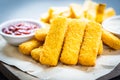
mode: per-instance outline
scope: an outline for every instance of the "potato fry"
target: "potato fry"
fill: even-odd
[[[40,18],[40,21],[43,21],[45,23],[49,23],[49,17],[48,13],[44,13]]]
[[[112,8],[107,8],[105,11],[104,16],[104,20],[115,15],[116,15],[116,13],[114,9]]]
[[[97,22],[101,23],[103,21],[104,15],[105,10],[106,6],[105,4],[98,4],[98,6],[96,16],[96,22]]]
[[[101,39],[102,30],[101,29],[101,25],[97,23],[93,22],[88,22],[87,26],[86,27],[83,41],[80,51],[79,57],[78,61],[79,60],[78,62],[82,65],[89,66],[94,66],[95,64],[98,52],[99,46]]]
[[[19,50],[22,54],[29,55],[30,55],[31,51],[36,48],[43,45],[43,42],[40,42],[35,39],[31,39],[31,40],[25,42],[19,45]]]
[[[44,44],[42,53],[40,59],[41,64],[44,64],[52,66],[56,66],[58,62],[59,57],[62,47],[63,42],[67,28],[68,24],[67,26],[68,22],[67,24],[67,19],[64,17],[56,17],[56,19],[55,17],[53,21],[52,21],[50,29],[47,36],[46,35],[46,39]]]
[[[111,33],[103,29],[102,30],[102,41],[107,45],[112,48],[117,50],[120,49],[120,39]]]
[[[71,16],[69,7],[51,7],[49,10],[49,18],[50,18],[49,22],[51,23],[53,18],[58,17],[56,16],[61,16],[66,17],[66,18]]]
[[[90,20],[95,21],[99,23],[100,23],[104,20],[110,17],[115,15],[115,10],[113,8],[109,8],[105,10],[106,6],[106,4],[101,3],[97,3],[93,1],[89,0],[86,0],[83,5],[78,4],[74,3],[70,4],[70,6],[68,7],[50,7],[48,11],[48,14],[46,14],[42,17],[41,18],[42,21],[46,23],[51,23],[53,18],[57,17],[58,16],[63,16],[67,18],[80,18],[78,19],[82,18],[86,18]]]
[[[71,17],[74,18],[84,18],[84,12],[81,5],[77,4],[70,4]]]
[[[86,1],[83,6],[85,12],[85,16],[87,19],[101,23],[103,21],[104,13],[106,5],[104,4],[99,3],[101,4],[99,4],[95,2],[91,1]]]
[[[96,20],[96,16],[98,5],[98,4],[92,1],[88,0],[86,0],[86,1],[83,5],[84,10],[85,14],[85,17],[90,20],[95,21]]]

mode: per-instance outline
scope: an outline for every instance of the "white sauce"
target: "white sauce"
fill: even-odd
[[[106,26],[109,31],[114,32],[118,34],[120,34],[120,20],[112,20],[114,21],[109,21],[106,25]]]
[[[103,24],[103,28],[115,34],[120,34],[120,18],[115,18],[117,19],[112,19],[108,21],[107,21]]]

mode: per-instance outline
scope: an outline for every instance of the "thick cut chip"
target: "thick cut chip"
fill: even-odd
[[[104,20],[115,15],[116,15],[116,13],[114,9],[112,8],[107,8],[105,11],[104,16]]]
[[[66,18],[71,16],[69,7],[50,7],[49,12],[49,20],[50,24],[55,17],[60,16],[66,17]]]
[[[40,20],[41,21],[43,21],[45,23],[49,23],[49,17],[48,13],[45,13],[41,15]]]
[[[96,16],[98,5],[98,4],[89,0],[86,0],[84,4],[83,3],[83,8],[85,13],[85,17],[90,20],[95,21],[96,20]]]
[[[101,22],[103,21],[105,9],[106,5],[104,4],[99,4],[97,9],[96,18],[96,22],[102,23]]]
[[[104,4],[99,4],[95,2],[89,0],[85,2],[83,6],[84,11],[85,15],[85,16],[87,19],[101,23],[103,21],[104,13],[106,5]]]
[[[74,18],[84,18],[84,12],[81,5],[77,4],[70,4],[71,17]]]

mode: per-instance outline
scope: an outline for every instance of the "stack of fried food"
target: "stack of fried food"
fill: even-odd
[[[60,14],[61,15],[56,15],[59,13],[59,9],[58,12],[58,13],[53,11],[54,13],[54,15],[51,19],[49,15],[49,22],[48,20],[50,27],[46,26],[46,28],[41,28],[36,31],[35,36],[34,38],[30,40],[19,45],[19,51],[24,54],[27,55],[31,55],[34,60],[38,61],[42,64],[51,66],[55,66],[58,64],[58,60],[59,61],[65,64],[72,65],[80,64],[86,66],[95,66],[96,60],[98,55],[101,55],[103,52],[103,43],[116,50],[120,49],[120,39],[111,33],[103,29],[102,28],[101,24],[99,23],[95,20],[90,20],[91,18],[88,19],[84,18],[70,18],[66,17],[68,11],[64,11],[66,12],[64,13],[60,11]],[[76,10],[74,11],[80,11],[78,10],[74,9]],[[75,17],[75,15],[71,17]],[[104,18],[100,18],[98,19],[102,19]],[[53,13],[50,14],[53,15]],[[89,12],[88,10],[87,13]],[[73,8],[72,6],[71,8]]]
[[[42,21],[45,23],[46,23],[50,24],[53,18],[59,15],[59,16],[63,16],[67,18],[78,18],[76,19],[86,18],[90,20],[95,21],[100,23],[104,20],[110,17],[115,15],[115,13],[114,9],[110,7],[108,8],[106,8],[106,4],[99,3],[101,4],[91,1],[93,0],[87,0],[82,4],[84,5],[80,4],[82,5],[74,3],[69,5],[69,7],[50,7],[48,11],[48,13],[43,14],[40,19]]]
[[[23,43],[19,45],[19,49],[21,53],[28,55],[31,55],[33,59],[37,60],[35,61],[40,61],[41,64],[44,64],[52,66],[56,66],[59,60],[63,63],[67,64],[74,65],[78,63],[82,65],[89,66],[94,66],[96,61],[97,56],[101,54],[103,51],[103,45],[102,41],[109,46],[114,49],[120,49],[120,39],[115,36],[107,31],[103,29],[102,30],[101,24],[91,21],[83,19],[72,19],[66,18],[62,16],[57,16],[59,17],[54,18],[52,22],[51,23],[50,30],[49,27],[39,29],[36,31],[35,38],[29,41]]]

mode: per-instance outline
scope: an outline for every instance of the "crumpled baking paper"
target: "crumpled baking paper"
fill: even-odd
[[[35,76],[39,78],[41,79],[39,80],[94,80],[108,73],[114,69],[120,61],[120,50],[114,51],[116,50],[111,50],[111,49],[105,46],[104,47],[104,51],[102,55],[97,58],[96,65],[95,67],[87,67],[79,65],[72,66],[68,65],[65,65],[59,62],[57,66],[55,67],[50,67],[43,65],[42,65],[38,62],[34,61],[30,56],[27,56],[22,54],[18,51],[18,47],[13,47],[15,46],[9,45],[0,35],[0,59],[1,61],[13,66],[14,66],[18,68],[22,71],[27,72],[27,73]]]

